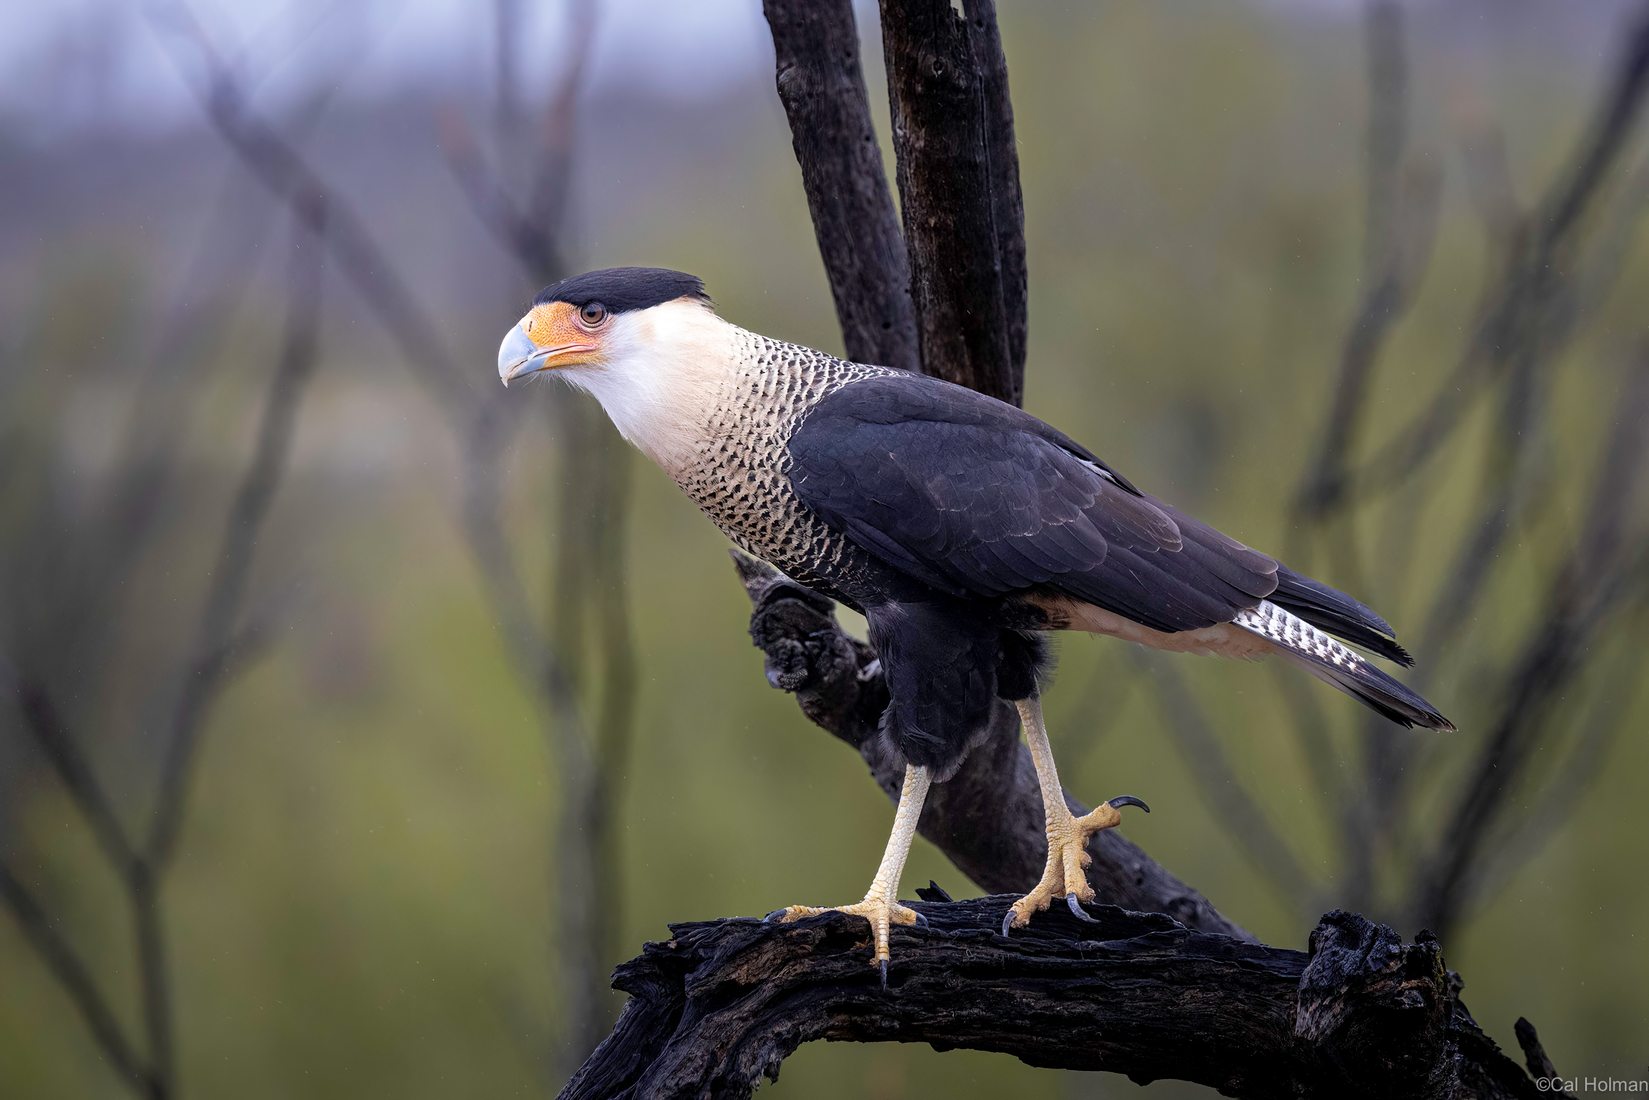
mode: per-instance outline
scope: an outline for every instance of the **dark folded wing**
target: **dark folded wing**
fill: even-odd
[[[1230,620],[1240,609],[1254,606],[1276,587],[1276,562],[1138,492],[1080,445],[1016,407],[928,377],[900,375],[856,382],[821,400],[790,439],[791,482],[803,501],[859,546],[906,575],[951,595],[991,599],[1032,588],[1059,591],[1165,632],[1192,629]]]

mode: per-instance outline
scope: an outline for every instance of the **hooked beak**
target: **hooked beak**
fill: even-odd
[[[540,346],[529,333],[535,315],[530,313],[508,331],[500,346],[498,357],[498,371],[501,382],[507,387],[512,381],[544,370],[587,361],[585,356],[597,350],[594,344],[582,341],[566,341],[565,336],[575,335],[559,324],[542,326],[554,342],[549,346]]]

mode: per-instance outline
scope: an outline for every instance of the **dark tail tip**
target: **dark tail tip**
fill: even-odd
[[[1422,696],[1376,667],[1365,663],[1352,672],[1345,673],[1345,678],[1349,683],[1346,690],[1365,704],[1404,726],[1424,728],[1447,732],[1456,731],[1457,727]]]
[[[1360,661],[1349,667],[1314,660],[1309,655],[1292,651],[1284,651],[1314,675],[1373,709],[1392,721],[1406,727],[1418,727],[1447,732],[1456,731],[1456,726],[1419,694],[1367,661]]]
[[[1279,565],[1277,573],[1278,586],[1267,598],[1272,602],[1320,629],[1405,667],[1413,666],[1413,657],[1396,641],[1390,624],[1366,605],[1327,585]]]

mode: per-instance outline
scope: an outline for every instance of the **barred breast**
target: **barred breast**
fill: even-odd
[[[745,550],[769,562],[796,581],[838,596],[853,593],[855,582],[877,568],[871,558],[825,524],[795,493],[789,479],[791,460],[786,443],[812,407],[825,396],[857,380],[893,372],[887,368],[848,362],[815,350],[741,331],[735,341],[736,366],[716,398],[698,459],[673,473],[680,487],[728,537]]]

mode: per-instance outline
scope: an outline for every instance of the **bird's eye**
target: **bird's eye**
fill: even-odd
[[[605,306],[598,302],[591,302],[584,305],[580,310],[579,317],[585,327],[592,328],[599,326],[608,318],[608,312]]]

